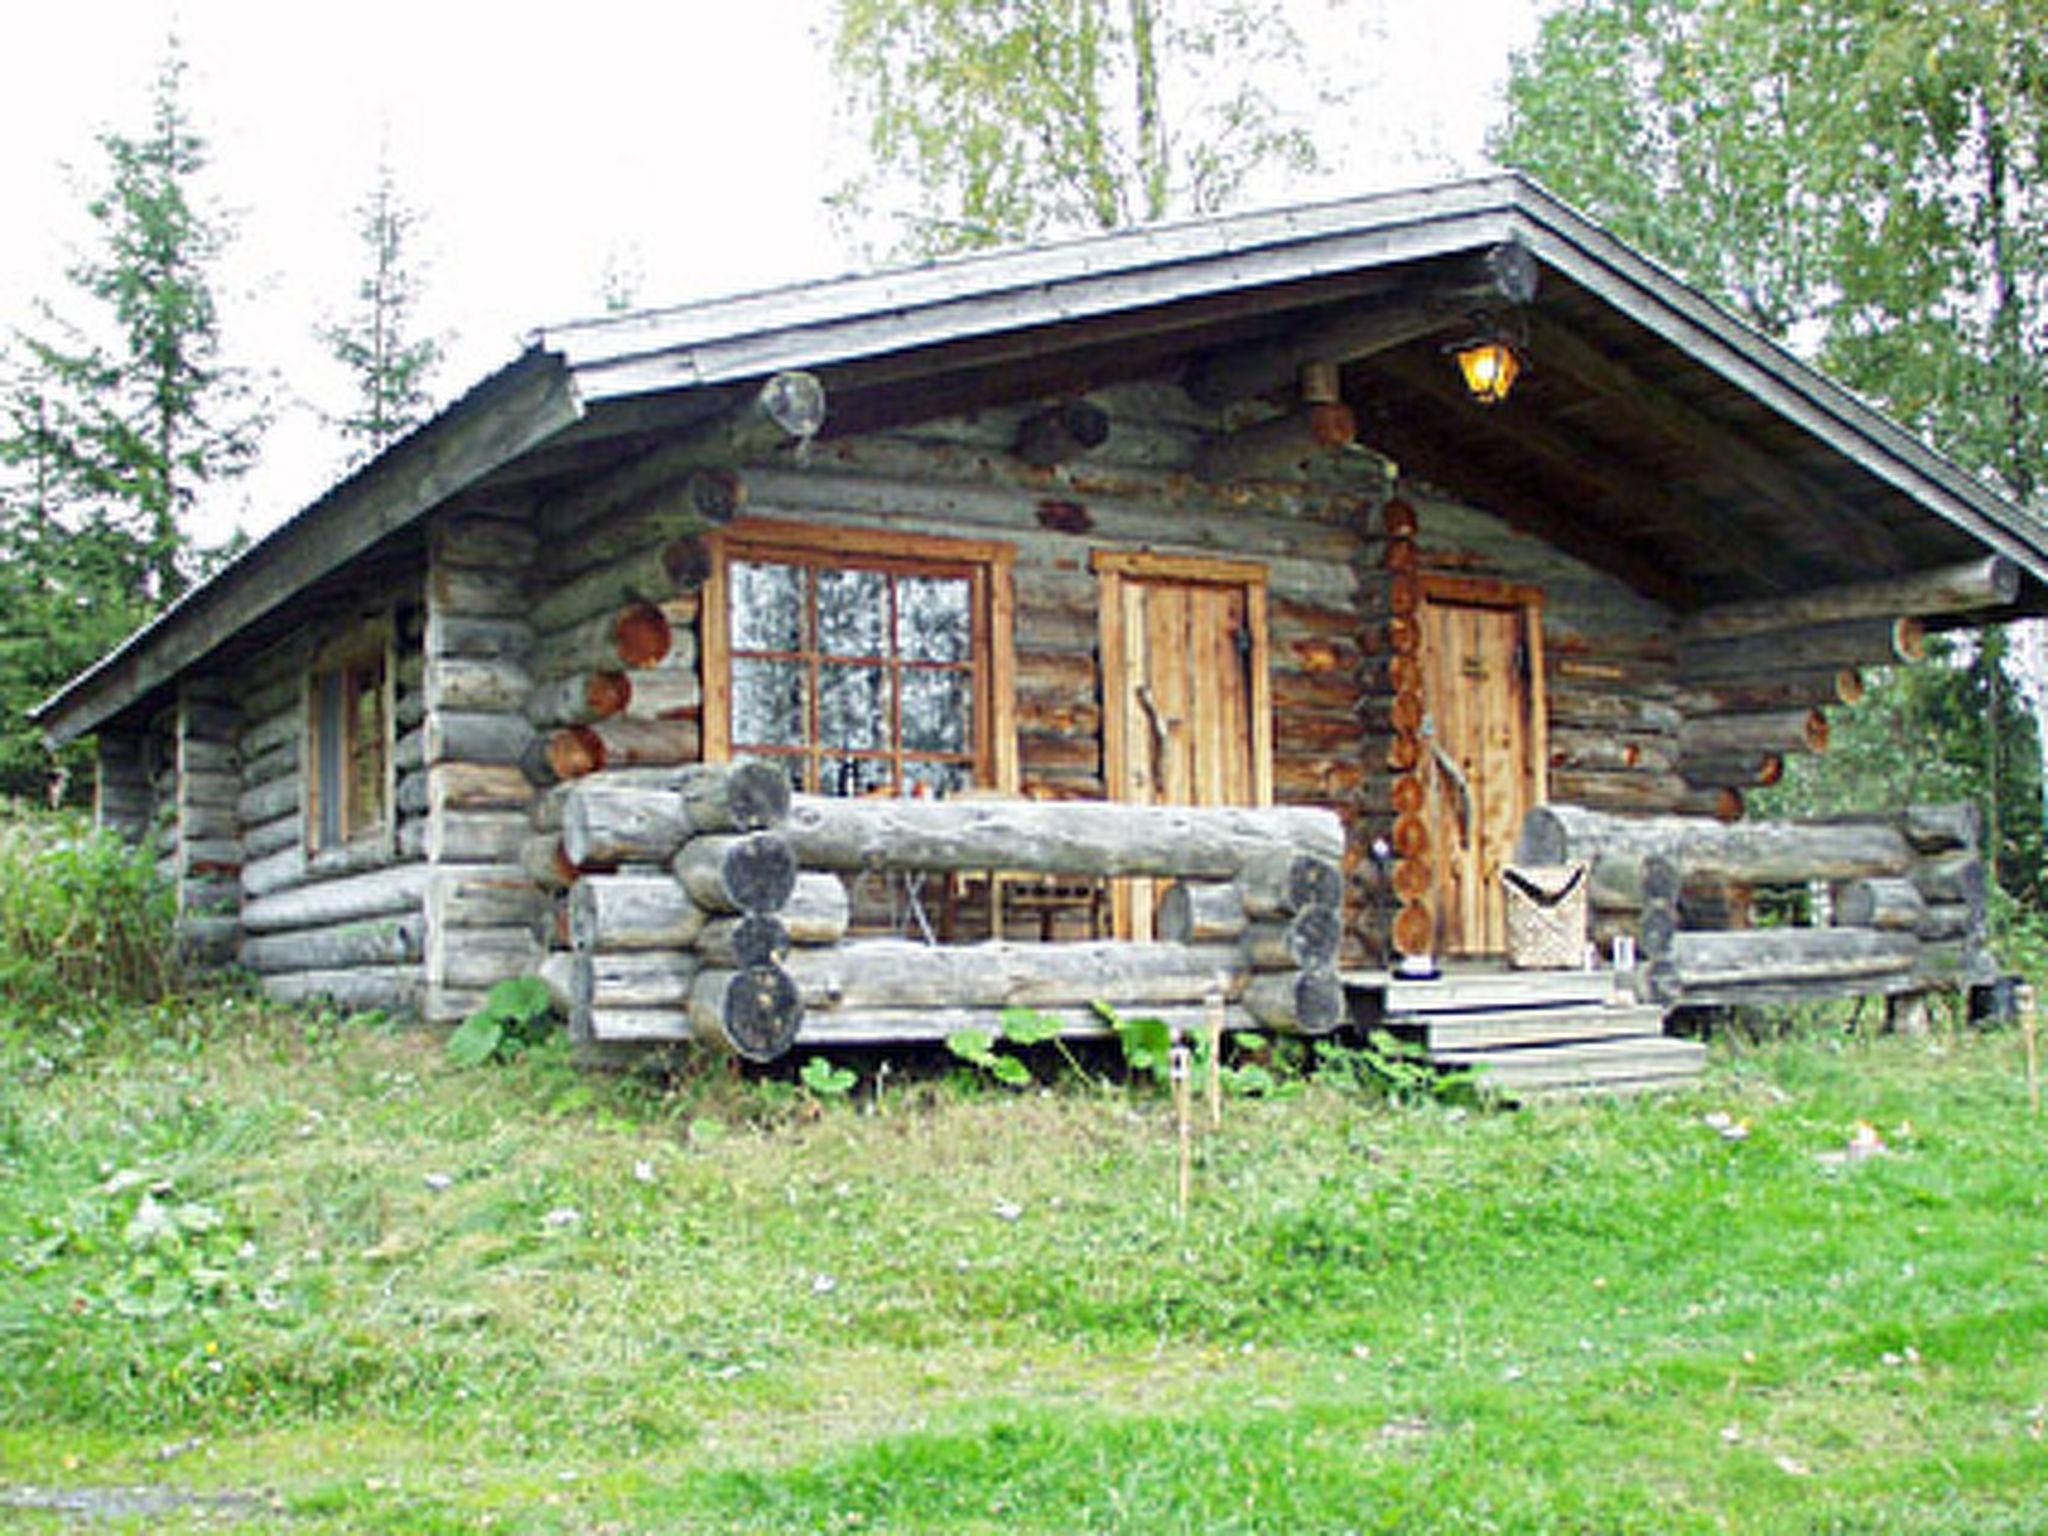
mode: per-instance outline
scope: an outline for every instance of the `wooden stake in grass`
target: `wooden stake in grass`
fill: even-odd
[[[1212,1132],[1220,1131],[1222,1114],[1222,1071],[1221,1052],[1226,1020],[1226,1005],[1222,993],[1211,993],[1206,1004],[1206,1021],[1209,1054],[1208,1095],[1210,1125]]]
[[[1184,1224],[1187,1217],[1191,1191],[1192,1103],[1192,1067],[1191,1052],[1185,1044],[1172,1045],[1170,1056],[1170,1077],[1174,1098],[1179,1144],[1177,1199],[1177,1218]]]
[[[2039,1076],[2037,1000],[2035,989],[2030,985],[2022,985],[2016,990],[2025,1047],[2026,1072],[2031,1113],[2037,1116],[2041,1113],[2041,1096]]]

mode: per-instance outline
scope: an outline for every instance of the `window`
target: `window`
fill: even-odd
[[[309,675],[307,689],[307,846],[314,851],[338,848],[378,837],[388,837],[392,826],[392,725],[390,627],[387,621],[368,625],[322,655]]]
[[[993,544],[756,523],[737,526],[719,537],[713,576],[705,595],[707,755],[780,761],[800,790],[837,795],[949,794],[974,786],[1014,786],[1015,763],[1010,724],[1009,550]]]

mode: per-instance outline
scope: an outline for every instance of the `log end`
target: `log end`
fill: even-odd
[[[622,610],[612,626],[618,660],[625,668],[642,668],[655,665],[667,657],[673,645],[672,626],[660,608],[650,602],[635,601]]]

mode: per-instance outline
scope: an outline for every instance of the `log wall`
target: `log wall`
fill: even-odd
[[[178,939],[182,953],[200,964],[222,964],[234,959],[240,936],[239,881],[243,860],[238,807],[240,711],[227,678],[194,674],[180,681],[175,709],[175,840],[169,847],[175,861]]]
[[[422,690],[421,636],[424,618],[417,578],[387,567],[362,583],[363,597],[353,604],[307,606],[301,623],[288,637],[242,663],[235,680],[239,711],[234,802],[242,854],[239,872],[239,961],[259,976],[267,993],[288,1001],[328,1000],[344,1008],[414,1013],[419,1005],[425,822],[421,792]],[[386,613],[391,617],[393,637],[394,822],[385,833],[344,848],[307,852],[306,679],[319,647]]]
[[[528,573],[536,558],[537,540],[526,515],[502,511],[440,518],[429,529],[422,657],[423,717],[417,759],[423,781],[407,802],[424,802],[424,907],[421,1011],[430,1022],[455,1023],[476,1009],[496,981],[538,970],[546,949],[546,899],[521,864],[536,796],[530,773],[538,736],[527,710],[536,692]]]
[[[800,464],[784,458],[742,466],[744,515],[890,533],[995,539],[1014,548],[1015,700],[1020,792],[1034,800],[1091,800],[1105,795],[1098,583],[1088,561],[1097,548],[1132,549],[1260,562],[1268,569],[1276,800],[1333,809],[1348,825],[1357,819],[1368,777],[1360,712],[1357,559],[1363,516],[1382,485],[1377,473],[1206,486],[1189,473],[1198,447],[1224,425],[1220,413],[1194,405],[1178,387],[1141,385],[1104,389],[1089,398],[1109,414],[1108,439],[1073,463],[1034,467],[1014,450],[1034,406],[992,410],[896,431],[817,442]],[[624,766],[698,760],[699,646],[694,590],[705,569],[671,544],[669,558],[655,561],[616,531],[637,519],[644,538],[688,542],[707,525],[679,488],[669,501],[604,518],[580,521],[573,505],[554,514],[574,548],[545,562],[554,573],[537,591],[536,608],[555,626],[540,637],[543,652],[566,647],[570,634],[633,601],[664,604],[676,627],[675,650],[647,674],[628,669],[634,703],[617,719],[551,727],[548,774],[560,778]],[[562,872],[557,836],[543,811],[529,865]],[[643,694],[662,729],[635,731]],[[601,550],[610,563],[587,568],[573,550]]]

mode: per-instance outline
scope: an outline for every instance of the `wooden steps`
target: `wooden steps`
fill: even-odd
[[[1476,1069],[1484,1086],[1512,1099],[1671,1091],[1692,1085],[1704,1066],[1705,1050],[1699,1043],[1665,1036],[1663,1009],[1639,1002],[1609,971],[1523,971],[1469,968],[1424,981],[1371,972],[1345,975],[1353,1023],[1381,1027],[1422,1046],[1433,1063],[1448,1069]]]

